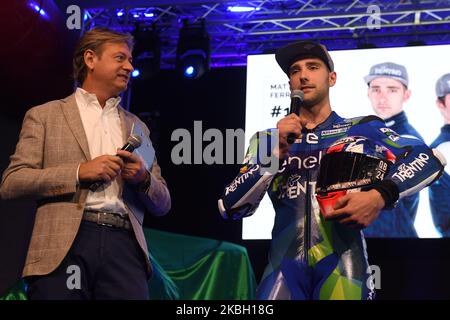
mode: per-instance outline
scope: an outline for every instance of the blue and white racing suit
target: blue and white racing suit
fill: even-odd
[[[416,237],[418,236],[414,226],[414,223],[418,208],[419,202],[419,193],[415,193],[401,199],[394,208],[382,210],[377,220],[373,222],[370,226],[363,231],[366,237]],[[424,141],[422,137],[409,122],[404,111],[390,118],[384,120],[386,127],[391,129],[402,137],[414,139],[415,138]]]
[[[323,221],[315,195],[315,186],[321,157],[325,150],[338,139],[347,136],[363,136],[378,141],[390,149],[397,156],[397,161],[390,169],[378,189],[388,205],[418,191],[436,179],[444,169],[439,156],[419,140],[401,137],[385,126],[382,120],[374,116],[349,119],[343,119],[334,112],[313,130],[303,130],[303,137],[292,144],[278,171],[272,172],[263,170],[263,162],[259,163],[258,151],[267,140],[260,137],[276,135],[276,129],[259,132],[252,139],[239,174],[225,189],[222,197],[219,201],[219,209],[223,217],[235,219],[252,215],[267,190],[276,212],[269,255],[269,261],[258,289],[257,295],[258,299],[366,299],[372,297],[372,290],[368,283],[368,264],[364,238],[361,231],[348,228],[335,221]]]
[[[429,188],[429,197],[432,216],[434,223],[439,232],[445,237],[450,237],[450,202],[449,198],[450,192],[450,169],[447,167],[441,178],[432,184]],[[431,145],[432,148],[436,148],[438,150],[445,156],[447,160],[450,159],[450,123],[441,127],[441,133]]]

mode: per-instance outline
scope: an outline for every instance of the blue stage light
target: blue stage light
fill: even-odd
[[[261,8],[250,6],[228,6],[227,10],[231,12],[242,12],[259,11],[260,9]]]
[[[190,78],[194,77],[196,73],[196,68],[195,70],[194,66],[187,66],[185,69],[184,74],[186,77]]]
[[[43,17],[47,17],[47,14],[40,6],[33,2],[32,3],[31,1],[30,6]]]
[[[136,69],[132,71],[131,76],[134,78],[139,77],[140,73],[141,72],[137,69]]]

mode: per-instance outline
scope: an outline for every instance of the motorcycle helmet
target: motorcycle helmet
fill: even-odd
[[[395,162],[395,155],[387,148],[380,143],[374,141],[362,136],[347,136],[336,141],[325,151],[325,155],[321,159],[318,177],[316,187],[316,196],[322,213],[328,213],[334,210],[333,206],[338,199],[344,196],[348,193],[368,190],[376,183],[383,180],[384,176],[389,170],[390,166]]]

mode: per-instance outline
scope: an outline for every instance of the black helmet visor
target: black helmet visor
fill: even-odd
[[[316,191],[318,194],[325,193],[332,191],[342,190],[361,187],[370,185],[377,181],[383,180],[385,174],[389,168],[389,163],[385,160],[373,157],[365,154],[350,152],[333,152],[322,157],[320,165],[319,175],[317,180]]]

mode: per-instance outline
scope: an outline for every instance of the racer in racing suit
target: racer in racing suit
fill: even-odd
[[[429,187],[429,194],[430,206],[433,220],[436,227],[443,237],[450,237],[450,202],[448,198],[450,193],[450,172],[447,167],[441,178]],[[450,157],[450,124],[446,124],[441,128],[441,132],[437,138],[433,142],[430,147],[441,151],[448,160]]]
[[[433,221],[436,227],[443,237],[450,237],[450,202],[447,197],[450,193],[450,170],[446,166],[445,171],[440,179],[430,186],[429,191],[429,195],[430,205]],[[448,160],[450,157],[450,72],[440,77],[436,83],[436,104],[443,118],[445,124],[441,129],[439,136],[432,142],[431,147],[440,151]]]
[[[390,62],[384,62],[372,66],[368,74],[364,79],[368,86],[368,97],[375,113],[386,122],[386,127],[391,129],[401,136],[409,138],[416,138],[425,141],[417,131],[409,122],[403,106],[409,99],[411,92],[409,89],[409,79],[407,69],[402,65]],[[403,198],[398,203],[395,208],[381,211],[379,216],[369,227],[364,230],[365,237],[418,237],[414,224],[419,204],[419,193],[414,194]]]
[[[387,136],[384,132],[386,128],[382,120],[373,116],[346,120],[332,112],[328,119],[312,130],[304,130],[304,139],[293,144],[279,171],[275,174],[260,175],[259,164],[248,162],[244,163],[240,173],[225,189],[221,204],[221,212],[235,219],[253,214],[266,188],[276,212],[269,255],[269,262],[258,290],[258,297],[264,299],[362,299],[369,298],[371,293],[366,285],[368,264],[364,241],[360,231],[348,228],[335,221],[324,221],[314,194],[314,188],[322,154],[334,141],[345,136],[363,135],[370,139],[381,142],[396,155],[397,161],[385,177],[385,181],[393,182],[398,189],[399,199],[418,191],[437,178],[442,168],[442,164],[428,147],[416,139],[400,138],[394,142],[392,132]],[[250,144],[246,159],[254,159],[257,152],[259,138],[255,137]],[[257,135],[271,134],[271,130]]]
[[[372,297],[372,288],[368,283],[368,264],[364,238],[359,228],[365,227],[376,218],[376,214],[385,206],[392,206],[397,200],[416,192],[437,178],[442,171],[443,161],[430,149],[418,140],[399,137],[391,130],[386,130],[383,120],[374,116],[344,120],[331,110],[329,103],[321,110],[327,110],[327,117],[308,130],[308,125],[300,126],[304,116],[314,107],[306,106],[299,117],[292,114],[278,122],[277,128],[258,133],[252,139],[239,174],[226,188],[219,202],[219,210],[224,218],[239,219],[253,214],[267,190],[276,212],[267,266],[258,288],[257,299],[368,299]],[[324,218],[320,211],[315,195],[315,187],[321,156],[331,143],[345,136],[363,136],[377,141],[389,148],[396,155],[397,160],[382,182],[372,190],[348,197],[337,207],[333,215]],[[305,93],[305,103],[313,99],[315,92],[319,92],[319,77],[313,74],[328,66],[329,74],[334,72],[332,62],[324,47],[310,42],[293,43],[296,51],[309,50],[304,57],[291,52],[289,57],[278,56],[277,61],[290,79],[291,88],[299,86]],[[280,151],[285,144],[287,132],[291,129],[301,134],[285,153],[279,152],[281,167],[278,171],[262,170],[267,163],[260,161],[260,150],[272,150],[272,140],[267,138],[273,137],[280,142]],[[292,72],[292,66],[301,68],[301,84],[295,82],[296,71]],[[382,199],[382,206],[378,205],[378,198]],[[300,127],[294,130],[294,121]],[[281,122],[290,124],[283,127]]]
[[[418,208],[419,202],[419,193],[415,193],[407,197],[402,198],[394,208],[386,210],[382,210],[377,220],[370,226],[364,230],[364,235],[367,237],[418,237],[417,233],[414,226],[414,223]],[[424,141],[422,137],[409,123],[406,115],[404,111],[390,118],[384,120],[387,128],[391,129],[401,136],[414,139],[415,138]]]

